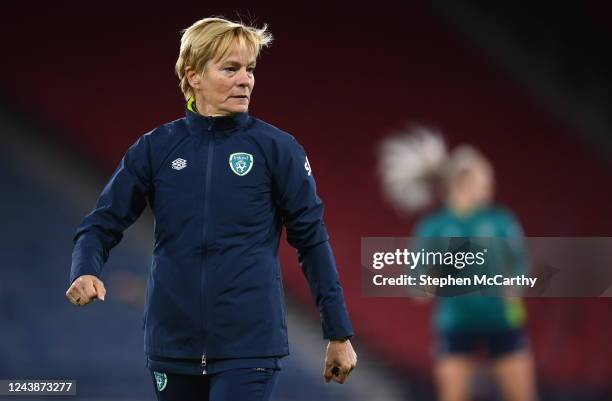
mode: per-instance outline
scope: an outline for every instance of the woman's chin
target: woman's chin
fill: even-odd
[[[230,113],[234,114],[236,113],[240,113],[247,112],[248,110],[248,104],[244,104],[246,105],[240,105],[234,106],[229,109]]]

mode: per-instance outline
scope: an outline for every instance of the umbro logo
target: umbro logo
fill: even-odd
[[[172,169],[178,170],[182,170],[183,169],[187,166],[187,162],[186,160],[181,158],[178,158],[171,162]]]

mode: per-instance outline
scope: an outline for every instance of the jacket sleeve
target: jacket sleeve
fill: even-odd
[[[123,231],[136,221],[146,206],[146,197],[150,189],[151,175],[147,139],[145,135],[130,147],[101,193],[93,211],[87,215],[77,229],[73,239],[74,245],[70,275],[70,283],[80,276],[86,274],[99,276],[112,248],[119,243],[123,236]]]
[[[300,265],[307,280],[321,317],[324,339],[342,339],[353,335],[353,330],[344,300],[343,291],[329,241],[329,237],[323,222],[323,204],[316,193],[316,186],[309,163],[303,149],[291,136],[284,145],[277,150],[275,160],[272,167],[277,205],[280,211],[287,233],[287,240],[298,252]]]
[[[523,228],[515,217],[514,214],[508,211],[504,210],[501,215],[501,222],[500,224],[503,229],[504,242],[508,251],[509,267],[509,275],[516,275],[527,274],[530,269],[530,263],[524,236]]]

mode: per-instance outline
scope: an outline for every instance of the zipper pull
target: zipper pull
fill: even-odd
[[[206,367],[207,364],[206,359],[206,355],[204,354],[203,353],[201,362],[202,368],[202,373],[203,375],[207,374]]]

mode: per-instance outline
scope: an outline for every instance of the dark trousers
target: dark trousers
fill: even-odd
[[[269,401],[277,380],[279,370],[264,368],[240,368],[227,370],[209,375],[186,375],[170,373],[151,372],[156,395],[158,401]]]

